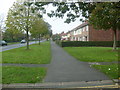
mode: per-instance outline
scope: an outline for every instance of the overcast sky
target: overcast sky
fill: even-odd
[[[46,15],[44,15],[44,17],[45,21],[46,21],[50,24],[51,24],[53,32],[53,34],[57,33],[61,33],[62,31],[66,32],[76,27],[82,23],[78,20],[76,20],[76,21],[69,24],[64,23],[65,19],[64,17],[64,19],[60,19],[55,17],[54,18],[50,18]],[[0,4],[0,17],[1,17],[5,19],[7,15],[7,13],[9,9],[13,4],[16,0],[2,0],[2,2]],[[48,6],[47,9],[48,13],[49,12],[53,9],[55,9],[51,6]]]

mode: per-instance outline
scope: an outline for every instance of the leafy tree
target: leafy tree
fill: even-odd
[[[45,37],[47,40],[48,41],[50,37],[50,34],[46,34]]]
[[[56,35],[52,35],[52,40],[54,41],[61,40],[61,36],[58,34],[54,34]]]
[[[13,22],[12,20],[13,23],[12,23],[14,27],[18,29],[26,32],[26,34],[27,48],[25,49],[29,49],[29,34],[30,30],[32,27],[33,22],[35,19],[35,17],[40,17],[41,18],[40,12],[39,12],[41,8],[39,8],[39,11],[37,7],[36,8],[32,2],[18,2],[14,4],[10,10],[10,15],[11,13],[13,20],[12,18]],[[9,23],[11,23],[10,21]]]
[[[48,33],[48,27],[46,23],[45,23],[43,19],[38,18],[37,17],[32,25],[32,28],[30,32],[31,32],[32,36],[40,38],[39,39],[39,46],[40,44],[41,37]]]
[[[47,13],[49,17],[54,17],[54,16],[59,18],[63,18],[65,15],[67,17],[65,21],[65,23],[69,23],[74,22],[78,17],[80,21],[84,21],[83,18],[83,17],[88,18],[89,18],[89,17],[91,13],[94,9],[96,7],[96,3],[92,3],[78,2],[66,3],[68,2],[59,2],[61,3],[57,2],[53,2],[53,6],[56,7],[56,10],[50,12],[52,13]]]
[[[24,31],[20,30],[21,28],[15,26],[15,20],[11,12],[11,10],[9,10],[9,11],[6,22],[6,30],[5,30],[3,39],[7,41],[15,41],[20,40],[24,37],[23,32]]]
[[[6,41],[10,42],[19,41],[24,38],[24,36],[23,32],[16,29],[12,29],[8,28],[10,29],[5,30],[5,32],[3,32],[3,39]]]
[[[0,14],[0,40],[4,39],[3,38],[3,34],[2,36],[3,31],[3,27],[4,17],[3,19],[2,14]]]
[[[119,3],[98,3],[100,4],[96,4],[96,7],[93,11],[90,16],[90,20],[89,18],[90,23],[94,26],[94,28],[98,29],[102,29],[107,30],[112,29],[114,33],[114,37],[113,50],[116,50],[116,34],[117,30],[120,30],[120,11],[118,7],[119,5]]]

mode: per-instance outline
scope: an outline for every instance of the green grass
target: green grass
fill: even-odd
[[[50,63],[51,58],[50,43],[51,42],[45,42],[41,43],[41,45],[36,44],[32,45],[30,45],[30,50],[26,50],[26,47],[22,47],[14,49],[9,50],[7,51],[3,51],[2,54],[2,62],[5,63],[22,63],[37,64],[46,64]]]
[[[46,74],[46,68],[38,67],[24,67],[10,66],[3,66],[2,69],[2,82],[3,84],[16,83],[37,83],[42,82],[42,81]]]
[[[2,67],[0,67],[0,85],[2,82]]]
[[[111,79],[118,79],[120,77],[120,74],[118,73],[119,71],[118,71],[118,64],[112,64],[112,65],[92,65],[94,68],[99,69],[101,72],[105,73],[106,75],[109,76]],[[118,75],[119,74],[119,75]]]
[[[11,42],[6,44],[10,45],[15,44],[21,43],[19,42]]]
[[[108,47],[65,47],[64,49],[71,55],[75,57],[76,58],[81,61],[92,62],[105,62],[118,61],[118,52],[116,51],[112,51],[112,48]]]

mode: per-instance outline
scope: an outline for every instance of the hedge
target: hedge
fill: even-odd
[[[58,40],[54,41],[57,43],[55,44],[59,44],[57,45],[62,46],[62,41]]]
[[[97,46],[100,47],[98,46],[107,47],[112,47],[113,45],[113,41],[68,41],[64,42],[58,41],[56,43],[62,47],[75,47],[86,46],[84,47],[91,46]],[[117,47],[120,46],[120,41],[117,41]]]

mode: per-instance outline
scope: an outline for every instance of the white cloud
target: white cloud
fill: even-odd
[[[15,0],[2,0],[0,4],[0,16],[5,19],[7,15],[9,9],[13,4],[13,2],[17,1]]]

